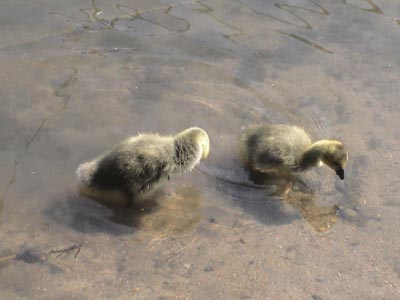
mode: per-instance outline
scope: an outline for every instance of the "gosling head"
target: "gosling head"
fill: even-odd
[[[321,161],[329,167],[334,170],[341,180],[345,179],[344,178],[344,167],[346,166],[348,159],[348,155],[342,143],[338,141],[334,140],[325,140],[321,145]]]
[[[186,136],[190,137],[191,140],[195,142],[200,146],[202,153],[201,159],[204,159],[208,157],[210,150],[210,143],[208,135],[205,130],[202,129],[197,127],[192,127],[188,129],[187,129],[177,135],[180,136]]]
[[[207,134],[204,130],[201,131],[203,131],[199,138],[199,144],[201,145],[203,152],[202,159],[206,159],[208,157],[210,150],[210,145],[209,138]]]

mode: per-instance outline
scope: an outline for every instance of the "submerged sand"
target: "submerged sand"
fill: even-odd
[[[4,1],[0,5],[0,97],[2,105],[0,109],[0,299],[324,299],[396,299],[400,297],[399,172],[400,105],[398,101],[400,72],[398,4],[395,0],[291,1],[220,0],[214,1],[26,1]],[[200,126],[210,134],[211,156],[194,171],[166,182],[143,209],[110,208],[80,195],[76,188],[75,171],[79,164],[92,158],[126,137],[142,132],[174,133],[191,126]],[[297,185],[290,191],[277,195],[271,187],[254,184],[240,161],[238,137],[246,126],[263,122],[288,123],[305,127],[315,138],[330,137],[342,140],[350,151],[345,181],[340,181],[331,169],[321,168],[307,173],[302,178],[306,185]]]

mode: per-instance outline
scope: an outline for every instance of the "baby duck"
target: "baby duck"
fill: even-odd
[[[267,172],[273,170],[286,173],[291,172],[305,171],[322,163],[334,170],[342,181],[344,178],[344,169],[348,159],[348,155],[342,143],[336,140],[324,139],[312,143],[310,136],[305,130],[299,127],[288,125],[270,125],[266,124],[248,128],[243,135],[244,149],[244,157],[251,167],[261,172]]]
[[[203,159],[208,157],[210,149],[209,138],[206,132],[202,128],[192,127],[181,132],[174,136],[161,136],[158,134],[141,134],[127,139],[118,144],[108,152],[89,162],[84,163],[79,166],[76,172],[79,183],[82,188],[86,188],[104,191],[114,190],[121,191],[130,201],[138,193],[149,189],[156,183],[165,178],[169,179],[170,175],[186,172],[192,170]]]

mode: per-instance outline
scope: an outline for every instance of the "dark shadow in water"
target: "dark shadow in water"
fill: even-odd
[[[110,202],[106,203],[104,199],[92,198],[77,194],[67,195],[61,199],[57,199],[48,210],[48,215],[58,223],[84,233],[91,233],[102,232],[114,235],[129,234],[136,232],[132,228],[143,231],[152,233],[158,236],[168,236],[181,233],[194,227],[201,218],[200,209],[201,200],[198,191],[190,187],[184,187],[175,191],[167,193],[161,189],[157,189],[145,195],[130,205],[120,205],[125,201],[115,201],[115,198],[111,199],[116,203]]]
[[[242,195],[240,195],[240,192],[237,192],[235,196],[231,195],[235,205],[239,206],[247,213],[251,215],[264,224],[276,226],[280,225],[289,224],[300,217],[294,212],[289,210],[279,198],[271,194],[265,190],[258,190],[257,192],[253,191],[241,191]]]
[[[141,201],[132,208],[113,208],[113,216],[108,218],[113,222],[127,226],[134,227],[142,231],[149,232],[159,236],[169,236],[181,233],[192,229],[200,221],[202,217],[200,209],[202,200],[198,191],[193,186],[184,186],[168,193],[160,189],[154,192],[151,197]]]
[[[337,205],[327,206],[321,206],[317,205],[317,198],[313,190],[306,182],[302,180],[300,176],[279,176],[276,174],[267,174],[251,169],[249,172],[249,179],[255,183],[255,184],[275,187],[275,192],[265,195],[268,197],[277,197],[294,208],[316,232],[327,232],[337,221],[337,216],[339,208]]]
[[[112,213],[110,210],[105,207],[100,205],[93,201],[77,194],[67,194],[55,199],[47,211],[48,216],[56,222],[79,232],[86,233],[96,233],[101,232],[114,235],[129,234],[133,232],[131,228],[119,225],[109,221],[108,219]]]
[[[272,196],[272,195],[276,190],[276,186],[270,186],[248,183],[235,182],[221,178],[215,178],[214,176],[207,174],[207,175],[214,183],[216,189],[225,196],[229,196],[234,205],[240,207],[245,212],[264,224],[275,226],[291,223],[293,220],[298,219],[298,215],[292,211],[288,211],[278,197]]]
[[[139,195],[134,199],[127,199],[123,193],[111,192],[110,193],[104,192],[94,192],[96,193],[86,192],[83,188],[80,192],[81,196],[89,200],[93,201],[110,210],[112,214],[106,218],[114,224],[118,224],[139,229],[142,223],[141,219],[145,216],[155,212],[159,209],[159,201],[166,197],[165,193],[160,189],[158,188],[144,194]]]

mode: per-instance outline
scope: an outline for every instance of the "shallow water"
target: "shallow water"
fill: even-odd
[[[396,0],[343,0],[262,1],[258,0],[175,1],[1,1],[0,6],[0,99],[3,104],[0,109],[0,299],[385,299],[400,298],[399,201],[400,182],[398,178],[400,123],[399,85],[400,11]],[[148,205],[139,210],[108,208],[78,194],[75,182],[75,171],[79,163],[90,159],[126,137],[148,131],[171,134],[191,126],[200,126],[209,133],[212,145],[211,156],[190,174],[173,178],[156,191]],[[290,192],[279,193],[260,182],[254,183],[240,161],[238,138],[246,126],[260,122],[287,123],[304,126],[315,138],[332,137],[342,140],[350,152],[345,181],[339,181],[332,171],[322,168],[308,172]]]

